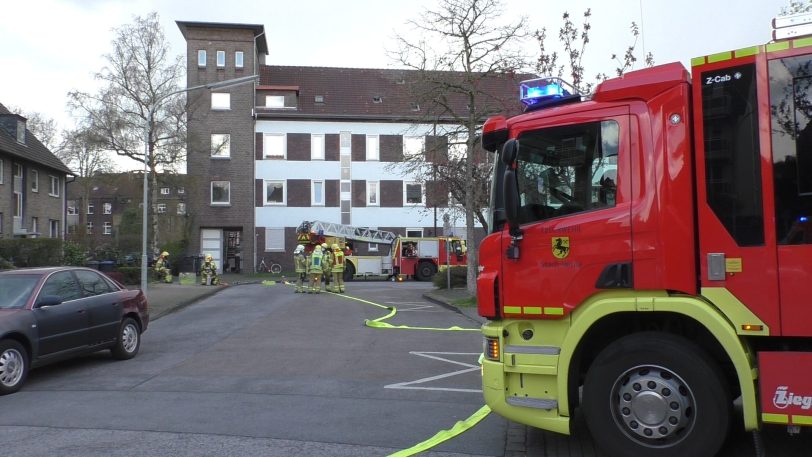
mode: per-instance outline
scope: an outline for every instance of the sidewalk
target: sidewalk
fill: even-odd
[[[239,274],[226,274],[219,277],[222,285],[214,286],[203,286],[199,284],[189,285],[180,285],[178,277],[174,278],[174,282],[170,284],[159,282],[149,282],[146,295],[148,302],[151,321],[215,294],[227,287],[244,284],[258,283],[262,280],[247,275]],[[130,288],[140,288],[137,286],[130,286]]]
[[[466,288],[457,288],[447,289],[443,288],[441,289],[434,289],[423,294],[424,298],[432,302],[454,311],[458,312],[471,320],[480,324],[484,323],[486,319],[479,316],[475,305],[468,305],[464,306],[454,304],[460,300],[472,298]]]

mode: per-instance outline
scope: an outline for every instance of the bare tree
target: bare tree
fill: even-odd
[[[518,46],[525,35],[525,18],[502,23],[503,8],[499,0],[441,0],[434,9],[424,11],[419,19],[407,22],[421,37],[415,42],[402,35],[397,36],[398,49],[392,55],[399,64],[415,71],[415,79],[409,83],[425,123],[442,124],[441,130],[449,137],[449,150],[457,152],[442,158],[433,147],[427,147],[425,156],[403,162],[407,173],[423,176],[424,180],[447,182],[452,195],[461,203],[465,213],[466,237],[469,241],[468,260],[468,291],[475,294],[478,259],[475,231],[475,217],[487,228],[480,210],[487,206],[485,184],[488,180],[486,160],[490,157],[478,150],[478,137],[480,126],[489,115],[511,111],[507,101],[500,98],[494,82],[512,80],[515,72],[526,65]]]
[[[781,7],[779,16],[784,16],[808,12],[812,11],[812,0],[801,1],[795,0],[790,0],[787,7]]]
[[[606,73],[597,73],[593,81],[587,81],[583,60],[587,46],[590,42],[591,20],[591,9],[587,9],[583,15],[583,22],[580,29],[576,26],[568,12],[564,12],[562,16],[563,24],[559,30],[559,42],[563,48],[563,56],[556,51],[550,51],[547,42],[547,29],[543,28],[534,32],[539,48],[539,55],[535,68],[540,75],[557,77],[567,79],[579,93],[587,94],[592,92],[596,84],[607,79]],[[616,67],[614,73],[619,76],[632,69],[637,61],[635,52],[637,41],[640,35],[639,26],[632,21],[629,29],[634,41],[624,51],[622,58],[615,54],[611,54],[611,60],[615,62]],[[648,52],[644,58],[645,65],[650,67],[654,65],[653,53]]]
[[[26,128],[34,134],[38,140],[52,152],[56,153],[58,151],[60,134],[57,122],[52,118],[46,116],[38,112],[32,111],[27,112],[16,106],[9,106],[8,109],[12,112],[26,118]]]
[[[156,202],[158,197],[157,171],[173,171],[177,165],[185,160],[186,122],[185,98],[182,94],[170,95],[179,89],[184,75],[184,62],[181,56],[170,56],[170,48],[159,22],[157,12],[144,17],[135,17],[133,22],[114,29],[113,51],[105,56],[109,63],[94,76],[103,86],[95,93],[73,91],[69,93],[69,105],[93,127],[93,134],[101,139],[100,147],[146,164],[151,176],[151,201]],[[153,236],[150,245],[153,252],[157,252],[159,233],[154,208],[149,205]]]

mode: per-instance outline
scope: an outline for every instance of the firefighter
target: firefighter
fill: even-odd
[[[219,285],[219,278],[216,272],[217,267],[215,262],[214,262],[211,254],[207,254],[204,259],[204,262],[200,269],[201,279],[201,285],[205,285],[209,284],[214,285]]]
[[[313,250],[310,256],[310,260],[308,263],[308,272],[310,276],[310,285],[308,293],[320,293],[321,291],[322,258],[322,249],[320,245],[316,245]]]
[[[304,286],[307,274],[307,257],[305,253],[304,246],[300,244],[294,249],[294,259],[295,271],[297,275],[297,280],[295,293],[304,293],[305,290]]]
[[[160,256],[156,261],[154,265],[154,270],[160,279],[163,279],[165,283],[172,283],[173,279],[168,259],[169,255],[168,251],[163,251]]]
[[[334,259],[332,268],[333,284],[333,291],[339,293],[344,293],[345,289],[343,277],[344,267],[344,253],[338,244],[333,244],[332,247]]]
[[[328,245],[326,243],[322,243],[322,272],[324,279],[325,286],[325,290],[332,291],[332,287],[330,279],[331,277],[331,271],[333,263],[333,257]]]

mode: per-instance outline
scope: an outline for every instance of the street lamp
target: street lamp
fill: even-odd
[[[177,90],[161,96],[156,99],[148,108],[147,113],[147,121],[145,127],[145,148],[143,184],[142,237],[141,280],[141,289],[145,295],[147,291],[147,285],[148,255],[147,251],[148,223],[148,208],[147,204],[148,200],[149,146],[151,137],[150,130],[153,119],[153,111],[159,103],[169,97],[174,95],[199,89],[219,89],[231,87],[254,82],[259,78],[259,75],[248,76],[189,87]]]

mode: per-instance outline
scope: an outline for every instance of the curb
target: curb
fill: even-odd
[[[449,302],[437,297],[431,295],[429,293],[422,294],[423,298],[431,302],[439,305],[449,310],[456,312],[460,314],[466,318],[480,325],[485,321],[471,316],[464,312],[463,310]]]
[[[196,302],[212,296],[231,286],[222,286],[211,289],[213,290],[189,299],[183,300],[175,304],[164,309],[158,314],[154,316],[150,313],[150,322],[157,320],[160,318],[179,310]]]

